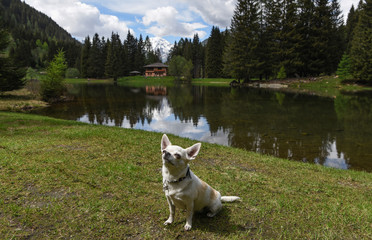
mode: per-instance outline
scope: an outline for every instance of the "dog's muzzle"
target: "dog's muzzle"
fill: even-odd
[[[174,165],[171,160],[172,157],[170,153],[164,150],[163,153],[163,160],[167,163],[172,164],[170,165]]]

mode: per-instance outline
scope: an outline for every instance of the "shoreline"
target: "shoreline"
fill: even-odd
[[[372,87],[364,83],[357,84],[357,82],[343,81],[335,77],[326,76],[328,77],[296,79],[275,80],[265,81],[253,81],[249,83],[236,84],[232,86],[229,85],[233,79],[213,79],[192,79],[191,84],[199,85],[225,87],[253,87],[271,89],[295,93],[307,94],[335,98],[344,92],[349,92],[353,93],[363,91],[372,91]],[[31,87],[26,87],[22,89],[3,93],[0,97],[0,111],[27,112],[35,108],[44,107],[49,105],[47,102],[41,101],[37,91],[37,87],[31,85]],[[174,86],[174,81],[172,77],[160,78],[147,78],[139,76],[131,77],[120,78],[116,84],[138,87],[142,87],[153,84],[154,85],[163,85],[169,87]],[[110,84],[115,82],[111,79],[66,79],[66,84],[81,83],[93,84],[100,83]]]

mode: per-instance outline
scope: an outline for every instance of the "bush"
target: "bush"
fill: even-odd
[[[78,69],[74,68],[69,68],[66,70],[65,77],[68,78],[78,78],[80,75],[80,73]]]
[[[67,65],[65,59],[64,52],[60,49],[52,61],[49,65],[47,69],[47,73],[46,77],[41,80],[41,95],[43,99],[44,100],[49,101],[53,101],[58,100],[61,96],[65,88],[64,83],[64,74],[67,67]]]
[[[190,59],[188,62],[184,57],[180,56],[176,56],[172,58],[169,65],[169,71],[171,75],[177,78],[179,78],[183,77],[189,80],[191,80],[192,76],[193,65]]]
[[[285,79],[287,77],[285,68],[286,67],[282,66],[279,71],[277,75],[277,78],[280,79]]]

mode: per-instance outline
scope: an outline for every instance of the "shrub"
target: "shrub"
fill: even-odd
[[[169,67],[169,71],[171,75],[177,78],[179,78],[183,77],[189,80],[191,80],[192,76],[193,65],[190,59],[188,62],[184,57],[180,56],[176,56],[171,59]]]
[[[279,71],[277,75],[277,78],[280,79],[285,79],[287,77],[285,68],[286,67],[282,66]]]
[[[48,101],[52,101],[56,100],[60,98],[65,88],[64,83],[64,74],[67,67],[67,65],[65,59],[64,52],[60,49],[56,55],[55,55],[53,60],[50,63],[47,69],[47,73],[46,77],[41,80],[41,95],[43,99],[44,100]]]

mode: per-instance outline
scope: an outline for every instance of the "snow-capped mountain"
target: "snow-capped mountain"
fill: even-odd
[[[170,51],[173,46],[172,44],[171,44],[166,40],[162,38],[158,37],[151,37],[150,40],[152,47],[155,51],[158,49],[160,49],[161,57],[163,62],[165,62],[167,59],[168,55]]]

